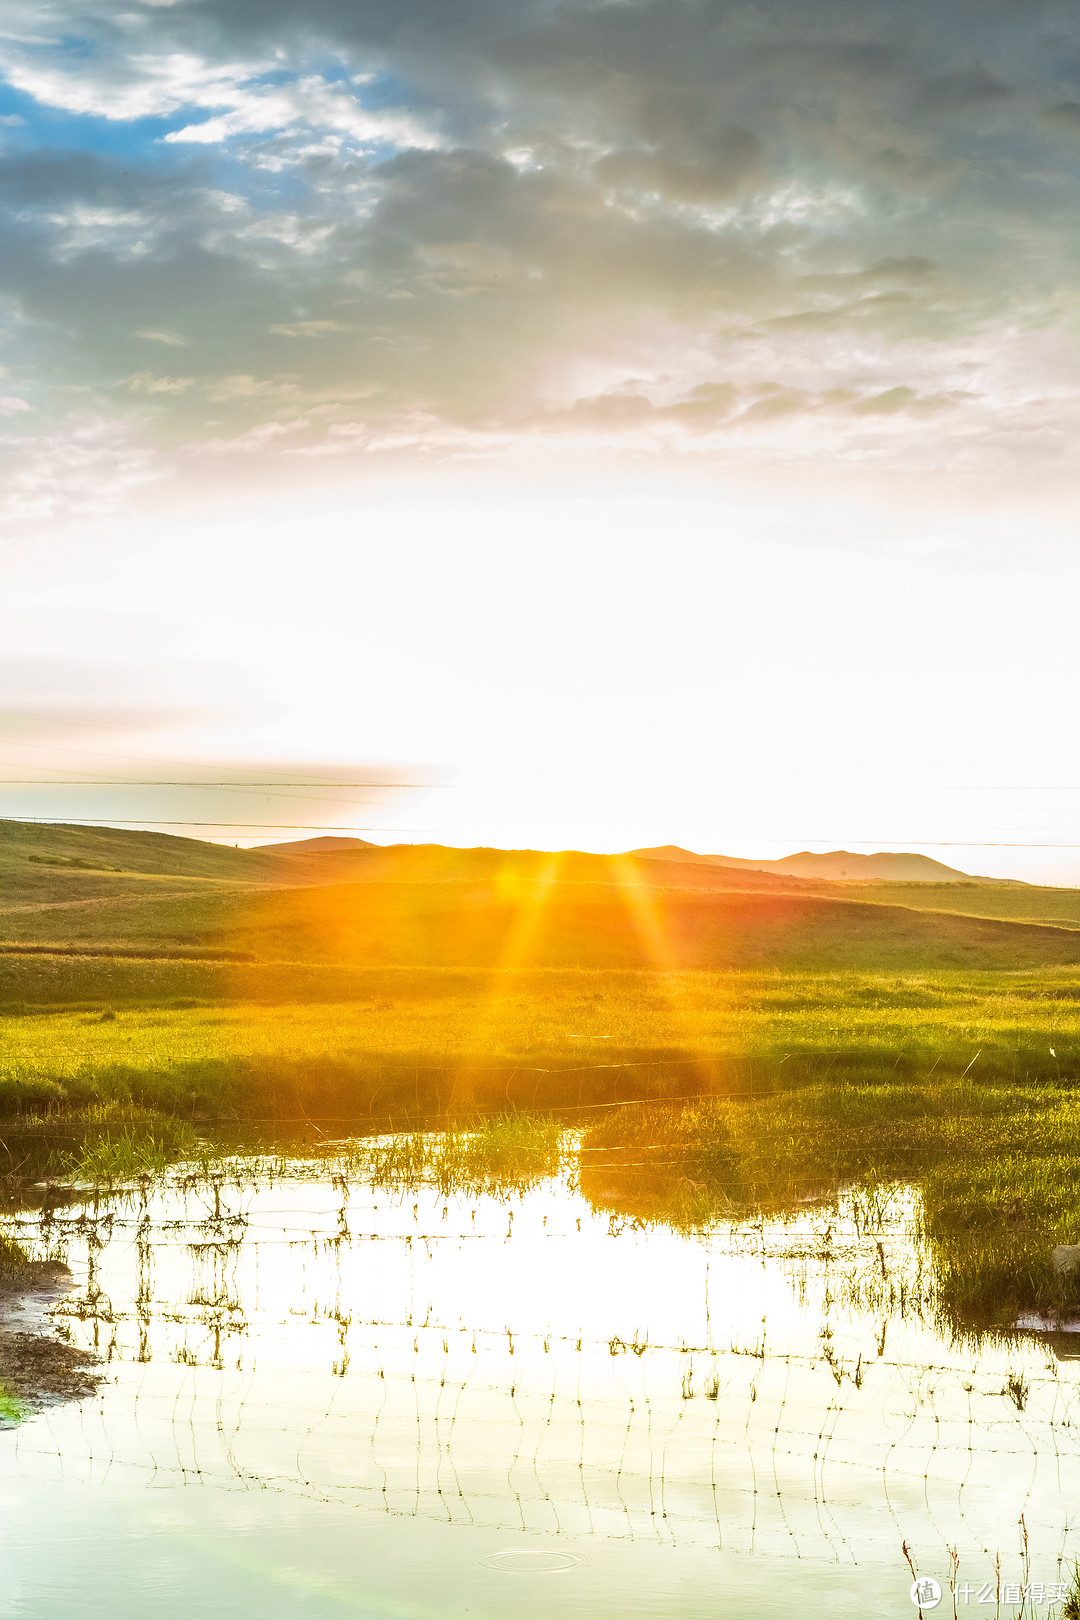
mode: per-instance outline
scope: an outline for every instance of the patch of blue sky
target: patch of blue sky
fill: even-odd
[[[6,82],[0,81],[0,118],[22,120],[17,123],[5,122],[2,127],[5,147],[29,150],[40,148],[78,150],[109,156],[175,161],[176,153],[171,146],[162,144],[162,137],[192,121],[190,111],[180,110],[173,114],[125,120],[105,118],[95,114],[75,113],[51,107]]]
[[[273,213],[285,208],[303,208],[306,213],[324,212],[326,207],[302,170],[290,166],[280,169],[269,170],[254,166],[237,155],[222,152],[214,168],[214,184],[217,189],[242,198],[254,213]]]
[[[264,71],[245,82],[252,86],[266,86],[275,87],[298,82],[301,78],[317,77],[329,84],[352,84],[357,72],[356,64],[342,58],[327,58],[320,56],[314,59],[306,60],[302,68],[284,68]]]

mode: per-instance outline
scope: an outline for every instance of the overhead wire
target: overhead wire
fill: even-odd
[[[415,789],[426,788],[431,784],[397,782],[291,781],[283,782],[192,780],[111,779],[64,780],[56,781],[39,779],[0,779],[0,786],[71,787],[149,787],[236,788],[269,789],[283,791],[295,788],[332,788],[353,789],[360,788]]]
[[[430,827],[384,827],[347,825],[228,822],[222,820],[200,821],[185,819],[166,820],[146,817],[69,817],[62,821],[58,816],[0,816],[0,822],[23,822],[44,825],[99,825],[118,828],[118,822],[129,822],[137,826],[198,826],[237,830],[242,829],[350,833],[365,832],[429,832],[438,830]],[[1069,850],[1080,849],[1080,842],[977,840],[918,840],[893,837],[888,839],[845,839],[848,844],[877,847],[885,843],[912,845],[919,848],[945,848],[968,849],[997,848]],[[798,840],[792,837],[781,842],[827,843],[832,840],[820,838],[807,839],[803,833]]]

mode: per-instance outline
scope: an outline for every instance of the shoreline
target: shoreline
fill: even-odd
[[[68,1401],[84,1399],[96,1393],[105,1374],[98,1358],[64,1341],[49,1314],[55,1303],[71,1290],[72,1274],[64,1263],[51,1261],[28,1261],[13,1266],[0,1280],[0,1431],[14,1427],[47,1407]]]

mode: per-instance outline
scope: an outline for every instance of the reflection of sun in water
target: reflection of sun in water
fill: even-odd
[[[925,1565],[946,1539],[964,1549],[965,1573],[986,1577],[986,1546],[1008,1558],[1023,1510],[1036,1559],[1052,1567],[1060,1541],[1060,1503],[1080,1493],[1080,1462],[1069,1439],[1076,1371],[1048,1366],[1041,1345],[959,1344],[935,1332],[931,1313],[881,1298],[877,1242],[885,1243],[891,1272],[918,1268],[917,1205],[910,1197],[869,1231],[851,1200],[784,1219],[725,1222],[698,1236],[616,1219],[556,1181],[520,1198],[375,1191],[350,1171],[348,1157],[315,1168],[286,1164],[247,1172],[242,1162],[218,1182],[175,1176],[139,1195],[106,1196],[97,1211],[55,1211],[48,1242],[63,1242],[78,1288],[61,1312],[75,1342],[111,1357],[100,1401],[55,1409],[23,1426],[5,1467],[19,1488],[5,1505],[4,1537],[33,1535],[40,1565],[40,1516],[84,1491],[78,1556],[123,1504],[130,1536],[124,1578],[160,1577],[160,1514],[206,1513],[199,1553],[223,1536],[248,1582],[278,1568],[290,1587],[355,1577],[358,1538],[373,1533],[387,1549],[398,1525],[411,1525],[406,1564],[369,1552],[364,1583],[432,1575],[425,1601],[408,1612],[446,1616],[437,1583],[511,1579],[545,1620],[561,1617],[541,1596],[602,1572],[602,1582],[565,1611],[576,1620],[665,1612],[677,1577],[681,1614],[714,1616],[718,1558],[735,1555],[759,1584],[776,1563],[798,1567],[808,1620],[834,1614],[836,1585],[816,1593],[813,1570],[879,1583],[904,1536]],[[1022,1419],[1003,1395],[1003,1378],[1022,1368],[1032,1392]],[[38,1216],[5,1225],[43,1251]],[[281,1544],[280,1502],[301,1539]],[[664,1561],[631,1568],[636,1542]],[[1014,1452],[1025,1468],[1001,1467]]]

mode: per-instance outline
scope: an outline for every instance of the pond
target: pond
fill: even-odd
[[[517,1196],[385,1190],[341,1169],[346,1160],[238,1157],[210,1171],[168,1173],[133,1188],[100,1189],[54,1211],[6,1218],[3,1229],[38,1255],[63,1255],[74,1279],[50,1315],[72,1342],[101,1356],[106,1376],[94,1397],[49,1407],[0,1432],[0,1616],[176,1620],[230,1616],[607,1620],[635,1617],[914,1615],[904,1543],[919,1573],[958,1582],[957,1611],[1010,1616],[1019,1608],[1009,1584],[1035,1587],[1024,1614],[1053,1612],[1054,1583],[1070,1578],[1080,1500],[1080,1369],[1064,1337],[958,1338],[937,1323],[910,1196],[843,1197],[784,1218],[731,1218],[692,1233],[621,1217],[586,1201],[571,1178],[554,1177]]]

